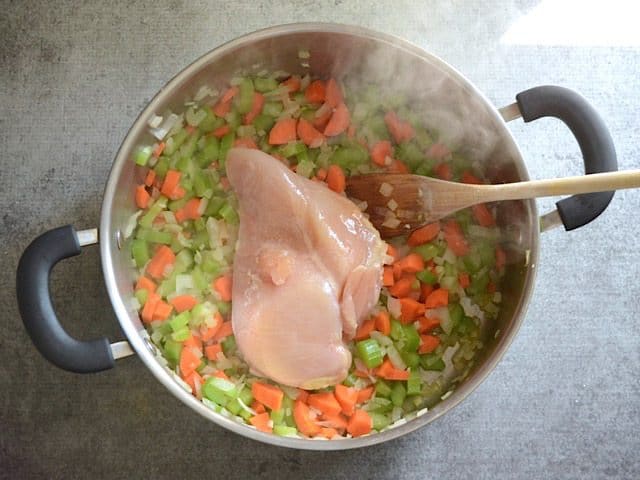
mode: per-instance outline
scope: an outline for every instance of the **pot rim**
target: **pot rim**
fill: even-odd
[[[525,181],[529,179],[518,145],[497,109],[467,78],[445,61],[408,41],[396,36],[357,26],[334,23],[311,22],[277,25],[246,34],[225,43],[209,51],[187,66],[163,86],[139,115],[129,130],[118,151],[108,177],[103,198],[99,233],[102,268],[108,293],[119,323],[131,345],[153,375],[175,396],[198,413],[218,425],[246,437],[273,445],[291,448],[311,450],[342,450],[369,446],[391,440],[410,433],[433,421],[457,405],[479,386],[494,369],[505,353],[520,328],[532,294],[539,252],[539,232],[537,228],[532,229],[532,245],[521,299],[515,310],[510,328],[502,336],[494,351],[464,383],[455,389],[451,395],[421,416],[383,432],[356,438],[325,441],[277,436],[259,431],[214,412],[180,386],[157,360],[153,352],[153,347],[129,319],[128,308],[118,292],[112,257],[113,245],[117,244],[118,232],[111,228],[111,207],[117,192],[117,183],[124,166],[130,159],[130,153],[136,146],[134,142],[143,129],[147,128],[146,122],[154,113],[159,105],[200,69],[229,51],[263,39],[298,33],[325,32],[339,33],[386,43],[403,50],[437,66],[459,80],[477,96],[504,128],[504,134],[508,136],[518,154],[520,174]],[[529,207],[535,219],[539,218],[535,201],[529,200]]]

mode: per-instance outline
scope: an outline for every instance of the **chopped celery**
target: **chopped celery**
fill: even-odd
[[[407,396],[412,395],[417,395],[421,393],[422,381],[419,372],[416,370],[411,370],[409,378],[407,381],[406,392]]]
[[[143,215],[138,222],[140,226],[147,228],[151,228],[152,223],[155,218],[160,212],[166,208],[167,202],[167,198],[162,196],[157,199],[149,209],[148,212]]]
[[[307,150],[306,146],[303,142],[299,141],[293,141],[295,142],[290,142],[283,146],[279,149],[280,153],[285,157],[291,157],[303,152]]]
[[[216,276],[223,270],[223,265],[213,257],[211,252],[202,252],[202,260],[200,264],[201,269],[206,273],[212,274]]]
[[[403,382],[398,381],[394,383],[390,397],[391,401],[394,406],[401,406],[405,399],[407,394]]]
[[[296,170],[296,173],[306,178],[310,178],[313,174],[315,167],[314,163],[309,160],[303,160],[298,163]]]
[[[134,156],[134,160],[136,164],[141,166],[145,166],[152,154],[152,146],[144,146],[146,147],[141,147],[137,149]]]
[[[365,127],[371,131],[375,135],[377,139],[381,140],[385,140],[389,139],[389,135],[384,119],[383,115],[374,115],[368,119],[365,123]]]
[[[140,289],[135,291],[134,295],[140,304],[140,305],[144,305],[146,303],[148,296],[149,292],[145,289]]]
[[[428,269],[426,269],[416,273],[416,278],[422,282],[427,284],[432,285],[436,283],[438,279],[437,275]]]
[[[221,140],[218,155],[218,160],[221,166],[224,166],[226,159],[227,152],[231,149],[235,141],[235,133],[232,131],[223,136]]]
[[[418,349],[420,342],[420,337],[414,325],[412,324],[402,325],[403,332],[403,336],[404,344],[400,351],[409,352],[414,352]]]
[[[254,400],[254,398],[251,389],[246,387],[243,387],[238,394],[238,398],[246,405],[249,406]]]
[[[439,249],[435,244],[431,243],[428,243],[414,247],[413,247],[412,251],[419,254],[422,258],[426,261],[430,260],[439,255]]]
[[[464,315],[464,311],[462,307],[459,303],[451,303],[448,307],[449,316],[451,322],[454,326],[460,323]]]
[[[233,383],[225,379],[217,377],[209,377],[202,386],[202,392],[203,396],[221,406],[225,406],[230,399],[237,398],[237,389]]]
[[[345,379],[343,382],[343,384],[349,387],[353,387],[355,384],[358,378],[352,373],[350,373]]]
[[[161,244],[170,245],[172,242],[173,237],[171,233],[167,232],[162,232],[157,230],[145,228],[140,227],[136,234],[136,239],[143,240],[152,243],[157,243]]]
[[[402,329],[402,324],[396,320],[391,319],[391,327],[390,336],[393,340],[398,341],[403,338],[404,334],[403,327]]]
[[[179,148],[187,138],[190,135],[186,129],[182,128],[171,137],[172,142],[167,142],[163,153],[168,156],[173,155]]]
[[[283,110],[283,104],[280,102],[266,102],[263,107],[262,114],[273,117],[278,117]]]
[[[417,367],[419,364],[420,358],[418,353],[414,352],[407,352],[401,351],[400,355],[402,359],[408,367],[413,368]]]
[[[384,380],[380,379],[378,379],[375,385],[376,396],[383,397],[389,397],[391,394],[392,390],[388,383]]]
[[[254,85],[251,79],[247,77],[248,78],[243,78],[239,86],[239,90],[234,100],[239,113],[244,114],[248,113],[252,108],[254,92]]]
[[[218,159],[220,144],[219,140],[215,137],[211,136],[208,136],[203,147],[200,151],[196,156],[197,163],[201,168],[205,168],[209,166],[214,160]]]
[[[194,285],[196,289],[201,290],[206,289],[209,285],[209,283],[202,272],[201,268],[194,267],[191,273],[193,280]]]
[[[269,131],[275,122],[275,118],[271,116],[263,114],[259,114],[254,120],[253,124],[257,132],[265,132]]]
[[[384,413],[388,412],[392,410],[394,405],[391,400],[384,398],[379,397],[375,397],[368,402],[365,407],[367,411],[372,412],[380,413]]]
[[[169,161],[165,156],[161,156],[156,164],[154,168],[154,170],[156,174],[159,178],[164,178],[166,174],[169,169]]]
[[[460,334],[464,336],[469,334],[478,327],[477,326],[473,319],[467,316],[463,316],[455,327]]]
[[[236,343],[234,335],[228,335],[221,343],[223,350],[226,355],[230,355],[234,353],[236,349]]]
[[[189,328],[185,326],[177,330],[171,334],[171,338],[175,341],[182,342],[188,339],[191,335]]]
[[[445,369],[445,364],[441,356],[435,353],[430,353],[428,354],[421,355],[421,365],[423,369],[428,370],[437,371],[441,371]]]
[[[185,311],[176,316],[171,320],[170,319],[169,324],[173,332],[176,332],[182,329],[188,325],[191,316],[189,312]]]
[[[253,82],[255,90],[262,93],[268,92],[274,90],[278,87],[278,82],[274,78],[270,77],[263,78],[261,77],[256,77]]]
[[[226,200],[221,197],[215,196],[210,198],[205,211],[205,216],[218,216],[219,213],[222,207],[226,204]]]
[[[150,258],[149,253],[148,246],[147,242],[141,239],[134,239],[131,244],[131,253],[134,259],[136,266],[140,268],[144,266]]]
[[[284,409],[280,408],[282,409],[276,410],[272,410],[270,413],[270,417],[274,424],[275,425],[282,424],[284,421],[285,414]]]
[[[344,169],[349,170],[353,170],[357,167],[367,162],[368,158],[368,153],[364,148],[355,146],[351,147],[339,147],[333,154],[330,159],[330,162],[338,165]]]
[[[379,344],[374,339],[366,339],[356,343],[356,347],[358,355],[367,367],[368,368],[374,368],[380,366],[383,361],[382,351]]]
[[[243,409],[237,398],[235,398],[230,400],[226,403],[225,408],[230,411],[233,415],[239,415],[240,413]]]
[[[241,124],[241,113],[235,109],[232,109],[224,118],[231,128],[233,130],[237,129]]]
[[[219,312],[223,315],[225,315],[229,313],[231,309],[231,304],[232,303],[228,302],[221,301],[216,303]]]
[[[388,415],[375,412],[370,413],[372,421],[372,429],[379,431],[385,428],[389,425],[391,420]]]
[[[226,203],[227,204],[223,205],[219,211],[220,216],[229,224],[238,224],[239,220],[238,214],[234,208],[230,204]]]
[[[164,356],[171,364],[175,365],[178,363],[182,349],[182,342],[177,342],[169,338],[165,341],[164,348]]]
[[[198,125],[199,130],[206,133],[212,131],[216,128],[217,118],[210,107],[206,105],[204,105],[201,110],[205,115]]]
[[[396,155],[398,159],[402,161],[413,171],[415,171],[425,159],[425,156],[422,150],[413,142],[403,142],[397,147],[396,151]]]
[[[283,425],[274,425],[273,429],[273,433],[276,435],[281,436],[296,436],[298,432],[296,428],[291,426]]]

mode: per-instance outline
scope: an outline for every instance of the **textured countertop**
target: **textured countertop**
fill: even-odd
[[[559,8],[562,2],[536,1],[484,2],[357,1],[179,1],[49,2],[1,0],[0,7],[0,247],[2,269],[0,283],[0,479],[65,478],[421,478],[640,478],[640,281],[639,191],[618,192],[607,211],[596,221],[576,231],[554,230],[542,236],[536,287],[523,327],[498,367],[467,400],[438,421],[404,438],[363,450],[327,453],[291,451],[259,444],[207,423],[168,393],[135,357],[120,361],[112,371],[85,376],[66,373],[46,363],[34,349],[21,324],[15,301],[15,270],[20,253],[35,236],[48,229],[70,223],[81,229],[97,226],[103,188],[112,160],[127,130],[147,101],[176,73],[201,54],[234,37],[269,25],[298,21],[332,21],[362,25],[404,37],[444,58],[467,76],[498,107],[512,102],[517,92],[539,84],[558,84],[581,91],[605,118],[616,144],[620,168],[640,168],[640,40],[627,31],[632,10],[614,10],[619,1],[591,2],[614,7],[588,16],[582,8],[548,16],[551,2]],[[123,339],[104,289],[97,247],[56,267],[51,281],[55,304],[69,332],[83,338],[106,334],[112,340]],[[548,118],[528,125],[516,120],[511,127],[534,179],[576,174],[582,170],[578,147],[566,127]],[[542,212],[554,204],[552,199],[540,202]]]

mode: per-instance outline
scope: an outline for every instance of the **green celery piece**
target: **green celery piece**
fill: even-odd
[[[213,258],[212,252],[206,251],[202,253],[202,260],[200,264],[200,268],[206,273],[213,274],[215,278],[221,272],[224,266],[222,264]]]
[[[141,166],[145,166],[152,154],[152,146],[145,146],[137,149],[134,155],[134,160],[137,165]]]
[[[131,253],[134,259],[136,265],[139,269],[144,266],[150,258],[149,253],[148,246],[147,242],[141,239],[134,239],[131,244]]]
[[[208,247],[209,246],[209,242],[208,233],[205,231],[198,231],[192,238],[193,246],[195,249],[199,249]]]
[[[417,395],[421,393],[422,381],[419,372],[416,370],[411,370],[409,378],[407,382],[406,392],[407,396],[412,395]]]
[[[406,352],[402,351],[401,350],[400,355],[402,359],[407,366],[411,368],[414,368],[418,366],[420,361],[420,357],[418,353],[414,352]]]
[[[201,168],[205,168],[209,166],[214,160],[218,159],[220,144],[219,140],[215,137],[208,135],[202,148],[196,155],[196,159],[198,164]]]
[[[252,414],[246,410],[242,409],[239,413],[238,415],[246,421],[244,422],[248,422],[253,415],[254,414]]]
[[[206,228],[206,223],[205,219],[202,217],[193,221],[193,225],[196,232],[200,232],[205,230]]]
[[[429,270],[430,269],[426,269],[416,273],[416,278],[421,281],[420,282],[432,285],[436,283],[438,279],[437,275]]]
[[[422,128],[416,128],[415,131],[415,140],[420,148],[424,151],[433,143],[433,139],[427,130]]]
[[[420,342],[420,337],[416,329],[412,323],[407,325],[403,325],[404,345],[401,351],[408,352],[414,352],[418,349]]]
[[[158,178],[164,178],[170,166],[168,158],[164,156],[161,156],[153,169],[155,171]]]
[[[209,287],[209,283],[205,277],[205,276],[200,268],[196,266],[193,269],[191,273],[193,280],[195,288],[199,290],[204,290]]]
[[[379,397],[383,397],[388,398],[391,394],[392,390],[388,383],[384,380],[378,379],[375,385],[376,396]]]
[[[481,260],[482,265],[486,267],[493,268],[495,261],[495,246],[488,241],[484,241],[478,245],[477,250]]]
[[[238,87],[239,89],[238,94],[234,97],[235,104],[237,109],[240,114],[246,114],[251,110],[253,102],[254,92],[254,85],[251,79],[247,77],[243,78]]]
[[[189,135],[186,129],[182,128],[172,136],[172,142],[167,143],[163,152],[165,155],[170,156],[174,154],[179,148],[187,138]]]
[[[389,425],[391,421],[389,416],[384,414],[375,412],[371,412],[370,414],[372,421],[372,428],[377,431],[379,431],[385,428]]]
[[[217,377],[209,377],[203,385],[202,391],[204,396],[217,403],[218,403],[214,397],[220,398],[221,395],[230,399],[234,399],[238,397],[238,392],[235,384],[228,380]]]
[[[177,200],[173,200],[168,202],[168,209],[173,212],[175,213],[176,212],[180,209],[185,206],[185,205],[189,199],[189,195],[184,195],[186,196],[182,198]]]
[[[315,164],[309,160],[302,160],[297,164],[296,173],[306,178],[310,178],[313,174],[315,168]]]
[[[431,243],[428,243],[414,247],[413,247],[412,251],[419,254],[422,258],[426,261],[430,260],[439,255],[439,249],[435,244]]]
[[[291,157],[299,154],[307,150],[306,146],[303,142],[299,141],[294,141],[280,147],[280,153],[285,157]]]
[[[254,87],[256,91],[263,93],[268,92],[274,90],[278,87],[278,82],[274,78],[270,77],[256,77],[253,81]]]
[[[236,343],[234,335],[229,335],[221,342],[222,348],[225,355],[230,355],[235,352],[236,348]]]
[[[174,292],[176,288],[176,278],[177,274],[174,272],[172,272],[171,275],[160,283],[157,289],[157,293],[162,296],[165,297]]]
[[[356,377],[354,373],[350,373],[345,379],[343,382],[343,384],[349,387],[353,387],[355,384],[358,378]]]
[[[273,433],[276,435],[281,436],[295,436],[298,434],[298,430],[294,427],[285,425],[274,425],[273,429]]]
[[[432,176],[433,172],[433,166],[429,164],[426,160],[425,162],[421,164],[416,168],[414,173],[418,175],[425,176]]]
[[[179,361],[181,352],[183,347],[181,342],[177,342],[169,338],[165,340],[164,349],[164,356],[172,365],[176,365]]]
[[[182,329],[188,325],[191,317],[190,312],[186,311],[179,314],[169,321],[169,324],[173,332],[176,332]]]
[[[223,205],[219,212],[220,216],[228,223],[234,225],[239,223],[239,219],[238,215],[236,211],[230,204],[226,203],[227,204]]]
[[[283,408],[282,408],[278,410],[272,410],[270,413],[270,417],[274,424],[274,426],[280,424],[284,422],[285,413]]]
[[[383,413],[388,412],[392,410],[394,405],[391,400],[384,398],[379,397],[375,397],[367,403],[365,409],[370,412]]]
[[[217,377],[209,377],[202,386],[202,395],[209,400],[221,406],[225,406],[228,401],[231,398],[225,395],[224,391],[218,388],[217,383],[212,380],[219,378]]]
[[[243,409],[242,407],[236,398],[235,398],[228,401],[225,407],[228,410],[234,415],[239,415],[240,413]]]
[[[222,137],[220,144],[220,147],[218,156],[218,160],[221,167],[225,167],[224,166],[226,160],[226,156],[228,152],[232,147],[235,141],[236,136],[233,130]]]
[[[300,104],[302,104],[306,102],[306,100],[305,96],[303,92],[297,92],[292,95],[292,100],[297,103]]]
[[[467,316],[463,316],[462,318],[455,327],[459,333],[463,336],[467,335],[477,328],[477,326],[473,319]]]
[[[171,334],[171,338],[175,341],[180,342],[182,342],[186,340],[191,336],[191,332],[187,326],[184,326]]]
[[[383,358],[382,351],[379,344],[373,339],[366,339],[356,343],[356,347],[358,355],[367,367],[368,368],[374,368],[380,366],[383,362]]]
[[[481,271],[471,275],[471,281],[470,285],[467,290],[469,294],[473,295],[483,293],[485,292],[490,279],[488,274],[485,270],[481,270]]]
[[[250,388],[244,386],[240,391],[238,394],[238,398],[248,406],[254,401],[254,398]]]
[[[437,371],[443,371],[446,365],[440,355],[433,353],[429,353],[427,354],[421,355],[421,361],[420,361],[422,368],[426,370]]]
[[[183,157],[191,158],[194,154],[197,148],[198,141],[200,137],[200,131],[195,131],[188,135],[188,140],[183,146],[180,151],[180,155]]]
[[[150,293],[145,289],[139,289],[134,292],[134,295],[140,304],[140,305],[144,305],[146,302],[148,297],[148,293]]]
[[[204,105],[201,110],[207,114],[199,124],[198,129],[202,132],[207,133],[213,131],[216,127],[216,117],[213,112],[210,106]]]
[[[171,245],[173,239],[173,235],[168,232],[162,232],[158,230],[152,229],[143,228],[139,228],[136,234],[136,238],[144,240],[151,243],[156,243],[160,244]]]
[[[231,304],[232,303],[228,302],[221,301],[216,303],[217,308],[221,315],[225,315],[229,313],[231,309]]]
[[[459,324],[464,316],[464,311],[462,307],[459,303],[452,303],[448,305],[448,309],[451,322],[454,326]]]
[[[463,263],[466,269],[472,274],[476,272],[480,269],[482,265],[482,261],[480,256],[478,252],[473,250],[469,254],[463,257]]]
[[[402,381],[396,381],[393,386],[390,398],[394,406],[401,406],[406,398],[407,393]]]
[[[159,213],[166,208],[167,202],[167,197],[160,196],[153,204],[149,209],[148,212],[143,215],[138,222],[141,227],[151,228],[153,221]]]
[[[271,116],[263,114],[260,114],[254,119],[253,124],[255,126],[257,133],[262,131],[266,133],[270,130],[275,123],[275,118]]]
[[[313,164],[313,162],[310,158],[308,151],[308,149],[305,149],[305,150],[297,154],[296,157],[298,164],[302,162],[308,162],[312,164]]]
[[[221,209],[226,203],[226,199],[222,197],[217,196],[213,196],[209,201],[205,210],[205,216],[212,216],[219,217],[219,213]]]
[[[402,161],[413,171],[422,164],[425,158],[423,151],[413,142],[403,142],[397,147],[396,152],[396,156]]]
[[[213,189],[213,184],[210,176],[204,171],[196,172],[193,178],[193,189],[196,196],[201,197],[205,197],[208,191],[212,193]]]
[[[350,171],[367,162],[368,158],[368,153],[362,147],[351,146],[353,147],[339,147],[333,154],[330,159],[330,163],[336,164],[345,169]]]
[[[391,322],[391,327],[390,336],[394,341],[398,341],[402,339],[404,336],[404,332],[402,326],[402,324],[396,320],[392,319]]]
[[[383,115],[378,114],[371,117],[365,122],[365,126],[372,131],[375,136],[379,139],[383,140],[387,140],[390,138],[384,119]]]
[[[272,117],[278,117],[283,110],[283,106],[282,102],[276,101],[272,102],[266,102],[263,107],[262,114]]]

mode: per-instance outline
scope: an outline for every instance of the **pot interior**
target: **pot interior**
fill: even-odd
[[[466,79],[442,61],[399,39],[357,28],[326,24],[300,24],[263,30],[233,41],[203,56],[170,81],[142,112],[125,139],[115,161],[106,189],[102,213],[100,238],[103,267],[109,293],[120,322],[133,347],[152,371],[173,393],[202,414],[231,430],[267,442],[300,448],[337,449],[377,443],[403,434],[429,422],[456,404],[481,382],[498,361],[519,327],[530,294],[534,267],[537,257],[538,229],[537,212],[533,201],[502,202],[498,208],[498,221],[503,231],[503,245],[508,257],[507,273],[502,283],[503,299],[499,319],[485,327],[484,348],[470,374],[458,385],[453,394],[420,417],[402,426],[363,438],[326,442],[281,438],[261,433],[225,418],[209,410],[178,385],[156,357],[146,332],[130,302],[133,292],[133,271],[127,241],[122,241],[128,220],[135,210],[134,189],[143,179],[135,171],[132,153],[138,145],[154,143],[146,124],[155,114],[163,115],[169,110],[181,113],[185,102],[190,101],[204,84],[222,90],[237,72],[257,72],[264,69],[342,79],[348,85],[359,85],[364,81],[374,83],[394,94],[405,93],[414,111],[422,113],[426,125],[446,143],[482,167],[493,184],[528,179],[520,153],[504,123],[495,109]],[[300,50],[309,51],[309,58],[299,58]]]

